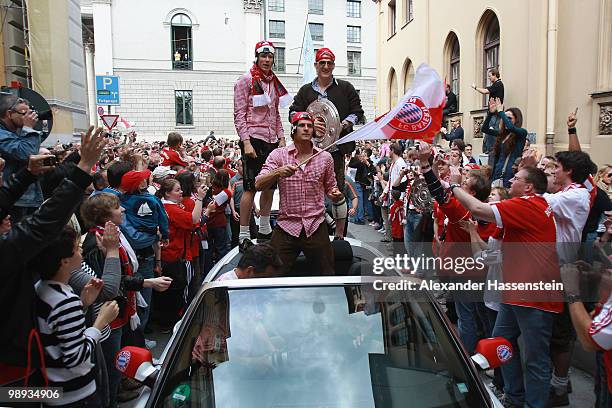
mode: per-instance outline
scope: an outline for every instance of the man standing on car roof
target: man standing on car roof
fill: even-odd
[[[342,128],[339,138],[353,132],[353,126],[360,123],[366,123],[359,95],[351,83],[334,77],[333,72],[335,65],[335,54],[328,48],[322,48],[317,51],[315,58],[315,68],[318,76],[311,83],[303,85],[295,96],[293,103],[289,109],[290,121],[295,112],[306,111],[309,105],[313,102],[320,99],[328,99],[337,109],[342,124]],[[344,187],[344,180],[345,166],[344,155],[352,152],[355,148],[355,142],[348,142],[329,149],[332,156],[337,186],[342,190]],[[344,237],[346,220],[348,210],[346,201],[341,201],[334,206],[334,217],[336,221],[336,237]],[[317,135],[324,134],[326,125],[318,119],[314,124]]]
[[[275,50],[274,45],[267,41],[261,41],[256,44],[255,51],[255,61],[250,70],[239,78],[234,87],[234,116],[235,126],[240,139],[240,144],[243,166],[243,184],[244,192],[241,199],[240,208],[240,219],[239,246],[242,252],[250,243],[250,236],[249,225],[255,192],[255,178],[260,171],[269,154],[277,147],[286,145],[279,110],[279,105],[283,107],[289,105],[292,98],[272,70]],[[271,239],[270,213],[275,185],[271,185],[261,194],[260,203],[260,221],[258,239]]]
[[[282,272],[287,275],[302,250],[309,264],[313,265],[313,272],[328,275],[334,275],[334,262],[333,253],[326,226],[324,199],[326,195],[335,203],[345,199],[342,192],[338,189],[334,175],[333,160],[330,153],[322,152],[300,166],[298,165],[321,150],[313,146],[312,138],[314,121],[307,112],[295,112],[292,119],[292,145],[276,149],[270,153],[255,183],[257,190],[263,190],[278,182],[280,195],[280,206],[278,220],[271,239],[271,245],[277,249],[283,264]]]

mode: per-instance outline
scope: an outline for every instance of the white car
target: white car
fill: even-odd
[[[465,352],[440,307],[427,292],[376,291],[373,284],[376,280],[397,280],[400,276],[366,276],[373,259],[381,254],[355,240],[349,240],[344,244],[334,244],[338,276],[311,276],[214,281],[215,276],[234,267],[240,255],[235,248],[209,273],[202,288],[177,326],[158,362],[153,363],[150,351],[135,347],[125,347],[117,354],[116,367],[126,375],[145,384],[140,397],[128,404],[135,407],[345,407],[349,408],[410,407],[503,407],[481,378],[485,369],[494,368],[511,357],[512,351],[508,342],[501,338],[481,340],[477,349],[480,353],[471,358]],[[296,264],[296,274],[314,274],[302,258]]]

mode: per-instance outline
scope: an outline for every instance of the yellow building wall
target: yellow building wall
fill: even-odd
[[[472,142],[476,151],[481,151],[482,138],[474,138],[474,119],[483,117],[482,95],[471,89],[472,82],[483,87],[482,68],[482,50],[479,34],[481,19],[487,10],[493,11],[500,22],[500,49],[499,58],[501,77],[505,86],[505,107],[516,106],[522,110],[524,118],[523,126],[537,135],[536,146],[543,152],[547,127],[547,99],[549,2],[556,2],[558,7],[557,25],[550,24],[550,28],[557,37],[556,70],[554,114],[554,147],[558,150],[567,148],[566,119],[569,112],[579,106],[578,132],[585,149],[598,164],[612,159],[612,135],[599,135],[600,104],[612,103],[612,95],[594,99],[590,94],[596,91],[612,90],[612,83],[598,87],[598,77],[610,78],[610,64],[602,64],[600,50],[612,45],[612,0],[512,0],[466,1],[444,0],[413,0],[413,20],[406,25],[403,20],[405,0],[396,0],[397,32],[389,38],[389,13],[388,0],[378,1],[377,111],[384,114],[390,107],[390,73],[392,69],[396,72],[399,98],[405,93],[404,71],[407,59],[411,60],[415,71],[420,63],[426,62],[436,69],[443,78],[449,75],[449,61],[444,51],[448,35],[452,31],[457,35],[460,46],[460,82],[459,105],[467,142]]]
[[[28,13],[30,29],[30,45],[32,65],[32,88],[49,100],[72,101],[70,90],[70,60],[69,51],[70,43],[68,31],[68,2],[64,0],[29,0],[28,5]],[[55,134],[71,135],[74,131],[73,115],[71,111],[61,106],[52,106],[54,113],[54,124],[49,140],[55,140]]]

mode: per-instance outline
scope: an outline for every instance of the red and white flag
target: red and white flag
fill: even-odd
[[[435,134],[440,130],[446,97],[443,82],[435,70],[423,62],[417,69],[412,86],[395,107],[386,114],[379,117],[357,130],[338,140],[337,144],[358,140],[393,139],[409,139],[424,140],[431,143]]]

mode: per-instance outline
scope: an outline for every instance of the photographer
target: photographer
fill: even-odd
[[[0,93],[0,155],[7,161],[3,172],[4,178],[8,179],[10,175],[27,166],[29,156],[38,154],[41,144],[46,138],[48,134],[33,129],[38,122],[38,114],[30,108],[28,101],[9,93]],[[27,190],[14,205],[10,212],[13,221],[17,222],[25,216],[30,215],[42,204],[43,200],[42,192],[39,183],[36,181],[29,186]]]

